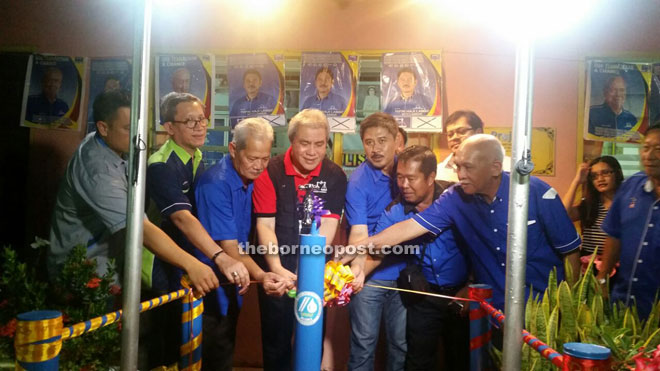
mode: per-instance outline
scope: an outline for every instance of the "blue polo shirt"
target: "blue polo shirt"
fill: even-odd
[[[160,149],[149,157],[147,171],[147,192],[150,199],[154,201],[162,217],[161,228],[167,234],[183,249],[192,254],[195,248],[170,219],[170,215],[179,210],[188,210],[195,216],[194,184],[204,169],[201,150],[197,149],[193,157],[171,139],[164,143]],[[181,270],[155,258],[153,265],[152,287],[158,290],[174,290],[180,287]],[[150,270],[143,266],[143,270]]]
[[[644,318],[650,313],[656,293],[660,287],[660,275],[657,270],[660,263],[660,200],[655,195],[653,183],[644,172],[639,172],[627,179],[619,188],[607,215],[602,225],[602,229],[609,235],[620,240],[620,264],[616,278],[613,283],[611,297],[612,301],[622,301],[627,305],[631,305],[636,302],[639,314]]]
[[[232,103],[230,113],[230,117],[246,117],[263,114],[267,115],[272,113],[275,108],[275,99],[271,96],[260,91],[255,98],[249,99],[246,95]]]
[[[439,234],[453,226],[468,246],[473,271],[478,282],[493,286],[493,305],[499,309],[504,309],[505,272],[507,240],[507,225],[510,177],[508,172],[503,172],[500,184],[495,197],[489,204],[479,195],[469,195],[464,193],[460,185],[453,186],[444,193],[426,210],[413,216],[414,220],[432,233]],[[526,295],[528,295],[530,285],[536,293],[543,293],[547,285],[547,278],[553,267],[557,267],[558,279],[563,279],[564,275],[562,256],[580,247],[581,240],[568,216],[556,191],[538,178],[530,177],[528,211],[526,282]]]
[[[466,282],[468,275],[468,269],[467,258],[464,251],[459,248],[456,243],[453,230],[451,228],[436,236],[430,233],[413,240],[405,242],[401,245],[419,245],[418,256],[422,261],[422,270],[427,282],[442,287],[454,287],[462,285]],[[378,231],[381,231],[394,224],[409,219],[417,213],[415,206],[402,201],[394,201],[396,202],[383,213],[378,223]],[[441,188],[436,185],[435,200],[440,194]]]
[[[69,108],[68,104],[61,99],[57,98],[51,103],[43,93],[42,94],[29,96],[26,107],[26,114],[25,119],[33,123],[42,124],[49,124],[63,116],[68,112]]]
[[[198,180],[195,191],[198,218],[213,240],[217,241],[228,240],[237,240],[241,249],[248,244],[251,222],[253,184],[245,185],[234,167],[230,155],[225,155],[220,161],[208,169]],[[205,310],[211,313],[226,315],[229,303],[227,295],[237,295],[239,307],[242,303],[242,298],[234,288],[230,291],[226,287],[220,286],[204,298]],[[213,268],[222,283],[228,282],[219,270],[216,264],[198,250],[194,253],[198,259]]]
[[[597,136],[614,137],[632,129],[637,123],[637,119],[633,114],[628,111],[624,110],[618,115],[614,113],[608,105],[606,103],[590,107],[589,118],[588,132]]]
[[[350,177],[348,182],[346,194],[345,211],[349,227],[356,225],[367,225],[368,229],[369,235],[373,234],[379,219],[384,210],[392,201],[397,196],[398,192],[394,178],[386,175],[379,169],[374,168],[369,161],[365,161],[357,167]]]
[[[416,114],[425,115],[431,109],[432,105],[429,99],[425,96],[421,94],[415,94],[405,100],[401,95],[400,95],[388,104],[384,112],[385,112],[394,116],[405,114]]]
[[[316,94],[307,98],[302,105],[302,109],[313,108],[318,109],[331,116],[340,116],[345,110],[347,106],[344,98],[343,97],[332,92],[330,92],[326,97],[322,99]]]

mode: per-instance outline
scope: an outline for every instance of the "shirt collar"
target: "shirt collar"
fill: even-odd
[[[393,166],[389,176],[385,174],[382,170],[378,169],[377,169],[367,160],[365,161],[368,168],[370,172],[374,182],[377,183],[382,180],[384,181],[388,181],[388,182],[394,178],[393,174],[396,168],[396,157],[395,157]]]
[[[291,176],[297,176],[302,178],[313,177],[317,177],[320,173],[323,162],[323,158],[320,162],[317,167],[310,172],[306,177],[304,177],[296,171],[293,165],[291,158],[291,147],[285,152],[284,159],[285,174]]]
[[[233,161],[230,155],[226,154],[222,160],[227,171],[227,180],[232,190],[243,189],[248,188],[250,184],[246,185],[243,181],[238,172],[233,165]]]
[[[259,91],[255,97],[251,99],[250,99],[248,95],[246,93],[245,100],[249,102],[255,101],[258,98],[261,93]]]
[[[177,144],[170,138],[163,146],[169,146],[176,154],[182,162],[183,164],[187,164],[192,157],[189,153]],[[202,158],[202,152],[198,147],[195,151],[193,161],[193,177],[195,174],[197,169]]]
[[[405,216],[406,215],[412,212],[416,214],[418,213],[417,208],[416,210],[416,205],[409,203],[404,200],[402,196],[401,197],[401,202],[403,206],[404,212]],[[434,184],[434,188],[433,201],[434,201],[442,194],[443,190],[443,189],[436,181]]]

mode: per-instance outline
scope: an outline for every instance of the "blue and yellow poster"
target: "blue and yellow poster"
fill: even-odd
[[[381,88],[381,106],[384,107],[383,111],[394,116],[402,127],[408,131],[425,132],[442,132],[442,62],[441,51],[420,51],[418,52],[405,52],[385,53],[382,57]]]
[[[209,119],[209,128],[214,128],[213,111],[213,103],[214,99],[213,82],[215,65],[214,64],[214,55],[157,55],[156,60],[155,83],[155,114],[156,122],[160,123],[160,104],[164,96],[170,92],[189,93],[194,95],[200,99],[204,105],[205,114]],[[158,130],[162,129],[161,125],[157,125]]]
[[[328,118],[331,132],[355,133],[356,124],[355,117],[355,105],[356,97],[355,90],[358,60],[357,54],[349,51],[339,52],[303,52],[301,58],[300,85],[300,109],[315,108],[324,112]]]
[[[639,142],[649,125],[649,113],[647,98],[651,81],[652,65],[644,63],[605,62],[593,60],[588,62],[584,131],[584,138],[590,140],[624,142]]]
[[[132,85],[132,70],[130,58],[95,58],[90,61],[89,88],[89,97],[87,107],[87,133],[97,130],[93,114],[93,105],[96,98],[101,93],[114,90],[122,90],[131,91]]]
[[[286,119],[284,113],[284,57],[282,53],[263,52],[250,54],[232,54],[228,56],[227,75],[229,86],[229,115],[232,128],[241,120],[248,117],[262,117],[269,121],[273,126],[286,126]]]
[[[86,58],[63,56],[48,56],[36,54],[30,56],[27,70],[21,117],[21,126],[36,128],[49,128],[79,131],[82,118],[82,98],[84,91],[84,78],[86,66]]]

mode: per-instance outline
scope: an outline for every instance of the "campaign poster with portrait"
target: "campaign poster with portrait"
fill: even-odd
[[[355,109],[356,94],[355,90],[358,62],[358,54],[347,50],[338,52],[303,52],[301,58],[300,83],[300,109],[315,108],[324,112],[328,118],[331,132],[354,133],[356,128]]]
[[[227,77],[229,85],[229,116],[232,129],[242,119],[250,117],[262,117],[269,121],[273,126],[286,126],[286,119],[284,109],[284,55],[280,53],[270,53],[264,52],[251,54],[233,54],[228,56],[227,69]]]
[[[407,52],[385,53],[382,58],[381,83],[381,106],[385,112],[394,116],[402,127],[408,131],[423,132],[442,132],[442,59],[440,51],[421,51],[417,52]]]
[[[585,105],[584,138],[590,140],[624,142],[639,142],[649,125],[647,98],[652,72],[652,65],[645,63],[630,63],[592,60],[588,62],[586,96]]]
[[[651,90],[649,96],[649,111],[650,121],[649,125],[653,125],[660,121],[660,64],[653,64],[653,72],[651,84]]]
[[[87,133],[97,130],[93,116],[93,105],[95,100],[101,93],[114,90],[125,90],[130,92],[132,87],[132,71],[131,60],[128,58],[94,58],[90,60],[89,81],[89,97],[87,107]]]
[[[214,108],[214,101],[213,78],[215,75],[214,55],[176,55],[157,55],[156,60],[155,83],[155,114],[156,122],[160,123],[161,118],[160,111],[160,104],[164,96],[171,92],[189,93],[195,95],[203,102],[205,115],[209,118],[208,128],[214,128],[214,122],[213,116]],[[162,131],[162,125],[156,125],[156,129]]]
[[[36,54],[29,57],[21,115],[21,126],[35,128],[58,129],[80,131],[82,116],[82,97],[84,93],[84,79],[86,67],[86,59],[82,57],[58,56],[48,56]]]

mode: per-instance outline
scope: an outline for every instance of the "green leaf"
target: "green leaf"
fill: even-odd
[[[594,325],[601,325],[605,323],[604,307],[603,298],[600,294],[594,295],[591,307],[591,311],[594,317]]]
[[[559,328],[559,339],[563,343],[573,341],[577,336],[577,331],[576,314],[574,309],[571,291],[567,282],[563,281],[559,286],[557,300],[561,315],[561,324]]]
[[[557,274],[556,267],[553,267],[549,274],[548,281],[548,285],[547,289],[548,295],[551,300],[549,310],[552,310],[554,307],[554,298],[556,297],[557,291]]]
[[[547,327],[547,343],[551,348],[556,349],[556,339],[558,330],[559,312],[558,307],[555,307],[552,312],[548,320]]]

